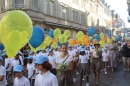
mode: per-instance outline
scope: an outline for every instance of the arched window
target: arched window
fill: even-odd
[[[5,11],[6,9],[6,3],[7,5],[6,0],[2,0],[1,3],[1,11]]]
[[[45,14],[49,14],[49,0],[44,0],[44,12]]]

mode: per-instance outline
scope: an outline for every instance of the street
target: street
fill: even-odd
[[[122,63],[118,63],[117,71],[113,72],[112,72],[110,68],[108,68],[108,74],[106,75],[105,76],[104,72],[101,72],[100,78],[100,82],[99,85],[93,84],[95,83],[94,79],[94,75],[92,71],[91,72],[89,79],[90,79],[90,84],[89,82],[90,86],[130,86],[130,72],[126,71],[126,72],[123,71],[123,67]],[[75,86],[79,86],[79,75],[77,75],[77,80],[75,84]],[[85,86],[86,82],[84,80],[83,86]],[[10,82],[9,85],[6,86],[13,86]]]

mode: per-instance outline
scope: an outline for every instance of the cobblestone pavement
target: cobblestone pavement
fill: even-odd
[[[95,83],[94,76],[93,72],[92,71],[89,78],[90,80],[89,84],[90,82],[90,86],[130,86],[130,72],[126,71],[125,73],[123,70],[123,64],[122,63],[118,63],[117,71],[113,72],[112,73],[111,68],[108,68],[108,73],[109,74],[105,75],[104,72],[101,72],[100,78],[100,82],[99,85],[93,84]],[[79,86],[79,75],[77,75],[77,80],[75,84],[75,86]],[[86,85],[86,81],[87,80],[83,81],[83,86],[86,86],[85,83]],[[13,86],[11,82],[9,85],[6,86]]]

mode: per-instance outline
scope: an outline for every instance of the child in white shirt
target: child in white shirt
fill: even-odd
[[[15,68],[13,69],[16,77],[14,81],[14,82],[13,86],[30,86],[30,82],[29,81],[24,75],[23,71],[23,67],[21,65],[17,65],[13,67]]]
[[[28,56],[27,59],[28,64],[27,65],[28,76],[29,82],[30,80],[31,85],[34,85],[35,77],[35,72],[36,68],[35,70],[35,64],[33,62],[33,57],[32,56]]]
[[[104,69],[106,75],[107,73],[107,65],[109,60],[109,56],[107,52],[107,48],[104,48],[104,53],[103,51],[102,55],[103,58],[102,58]]]
[[[44,55],[39,55],[39,57],[38,57],[36,62],[38,70],[41,72],[36,76],[35,81],[35,86],[58,86],[58,82],[56,76],[49,71],[52,69],[52,66],[49,62],[48,56]]]
[[[0,57],[0,86],[6,86],[7,85],[6,76],[6,70],[4,66],[2,66],[2,63],[3,59],[4,58]]]

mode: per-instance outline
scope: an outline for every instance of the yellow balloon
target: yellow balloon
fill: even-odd
[[[52,45],[52,46],[55,50],[58,46],[58,45],[55,41]]]
[[[105,46],[105,42],[104,41],[100,41],[99,43],[101,47],[104,47]]]
[[[65,30],[64,33],[67,37],[68,38],[69,38],[71,34],[69,30]]]
[[[67,40],[67,39],[66,35],[62,34],[59,38],[59,42],[61,43],[65,43]]]
[[[84,34],[82,31],[79,31],[76,35],[77,39],[79,40],[83,40]]]
[[[58,28],[57,27],[54,31],[54,36],[57,40],[61,34],[61,30]]]
[[[112,40],[116,41],[114,40],[116,40],[115,36],[112,36]]]
[[[42,50],[44,50],[46,47],[46,42],[44,41],[38,48]]]
[[[30,39],[31,38],[33,29],[32,29],[33,27],[32,22],[30,18],[25,12],[18,10],[15,10],[8,12],[2,19],[0,23],[0,34],[1,40],[4,45],[8,56],[10,57],[14,56],[13,57],[18,53],[15,52],[18,52],[20,48],[21,48],[27,44]],[[10,53],[10,50],[14,50],[12,51],[11,51],[13,54]],[[13,34],[11,33],[16,33],[14,34]],[[18,35],[14,35],[16,34],[17,34]],[[18,43],[20,44],[15,44]],[[14,46],[15,45],[17,46]]]
[[[104,37],[104,33],[100,33],[100,38],[103,38]]]
[[[111,40],[109,39],[111,38],[107,38],[107,43],[109,44]]]
[[[29,44],[30,47],[33,52],[37,52],[38,50],[38,48],[34,49],[36,48],[34,48]]]

